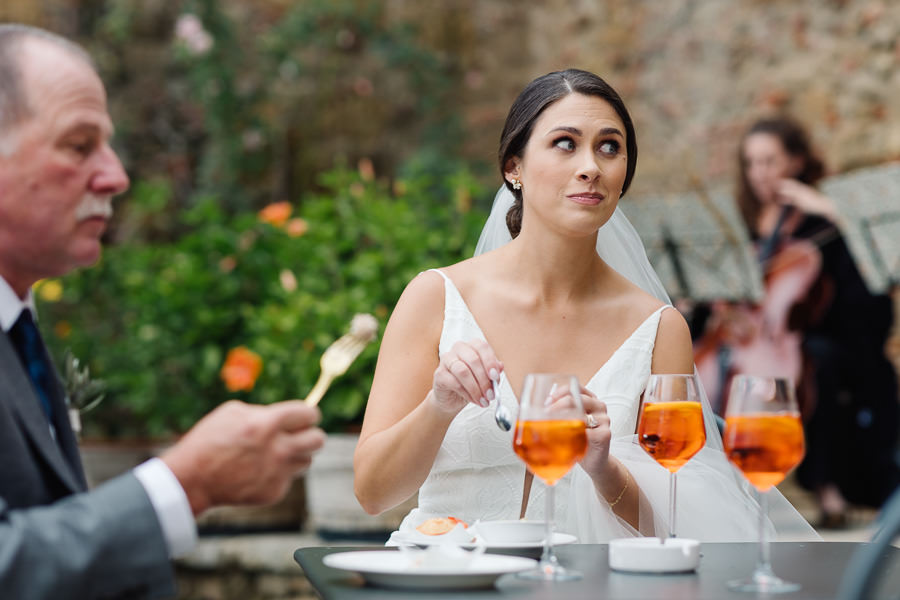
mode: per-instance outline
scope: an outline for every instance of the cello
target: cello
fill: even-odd
[[[725,301],[713,303],[711,315],[704,333],[694,344],[695,362],[700,376],[715,411],[720,414],[725,413],[726,392],[733,374],[746,373],[791,379],[797,386],[804,415],[812,395],[808,393],[809,380],[802,352],[803,324],[817,321],[831,300],[830,288],[821,278],[822,256],[816,244],[810,241],[791,238],[790,234],[804,215],[790,205],[784,205],[772,232],[757,245],[757,256],[763,271],[764,295],[759,303],[733,303]]]

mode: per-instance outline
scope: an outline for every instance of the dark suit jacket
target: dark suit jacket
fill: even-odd
[[[51,399],[57,440],[52,439],[49,426],[34,389],[6,333],[0,331],[0,596],[23,600],[36,599],[151,598],[174,596],[174,580],[165,540],[153,507],[142,485],[130,472],[88,492],[74,435],[69,424],[62,386],[57,377]]]

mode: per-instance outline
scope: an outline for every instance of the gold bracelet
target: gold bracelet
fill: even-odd
[[[626,468],[626,481],[624,486],[621,491],[617,497],[613,502],[609,503],[609,507],[612,508],[616,506],[620,502],[624,495],[628,487],[630,476],[628,471]]]

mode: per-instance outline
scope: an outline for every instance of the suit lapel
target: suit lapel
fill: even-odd
[[[68,422],[56,417],[54,425],[57,431],[58,442],[52,438],[47,420],[33,386],[5,332],[0,332],[0,390],[6,390],[6,396],[22,427],[38,452],[73,493],[85,490],[84,481],[73,433]],[[67,411],[59,393],[61,389],[56,381],[54,410],[61,406],[61,415],[67,418]],[[70,463],[74,451],[74,463],[77,468]],[[69,460],[64,455],[64,448]]]
[[[68,409],[68,401],[62,382],[54,366],[52,381],[51,405],[53,409],[54,419],[54,425],[56,432],[57,442],[68,462],[79,484],[79,489],[84,491],[87,487],[86,480],[82,465],[76,437],[71,425]],[[45,348],[45,354],[47,354],[48,364],[53,364]]]

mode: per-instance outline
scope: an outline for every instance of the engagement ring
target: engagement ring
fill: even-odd
[[[598,427],[599,423],[591,413],[590,412],[587,416],[587,427],[592,429]]]

